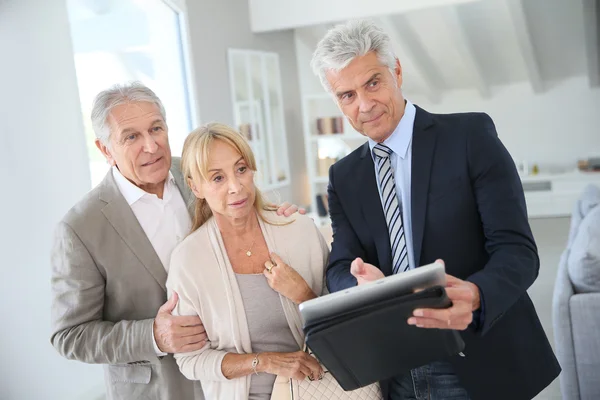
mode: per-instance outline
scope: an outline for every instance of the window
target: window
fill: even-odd
[[[235,125],[248,140],[256,158],[258,172],[256,176],[256,183],[263,190],[272,190],[288,185],[290,180],[286,132],[285,128],[279,64],[279,59],[277,53],[230,49],[228,54],[229,70],[232,94]]]
[[[181,23],[182,14],[162,0],[68,0],[69,15],[78,85],[83,116],[88,154],[89,153],[92,187],[100,182],[108,169],[108,165],[94,143],[95,137],[91,124],[90,116],[93,99],[98,93],[114,84],[137,80],[148,86],[161,98],[166,110],[172,154],[180,156],[185,138],[192,128],[192,116],[183,47]]]

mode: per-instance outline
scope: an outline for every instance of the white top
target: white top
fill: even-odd
[[[116,167],[112,167],[112,172],[119,189],[127,201],[162,263],[168,274],[170,257],[173,250],[190,231],[192,226],[191,218],[182,196],[175,182],[173,175],[169,171],[169,176],[166,180],[162,200],[155,195],[146,192],[125,178]]]
[[[155,195],[146,192],[131,182],[122,175],[116,166],[112,166],[113,176],[121,193],[129,205],[168,274],[170,257],[173,250],[190,231],[192,225],[191,218],[171,171],[166,181],[162,200]],[[156,343],[153,331],[153,339],[154,349],[157,355],[165,357],[166,353],[161,352]]]
[[[167,285],[169,295],[175,290],[179,295],[179,302],[174,311],[174,315],[198,315],[203,322],[209,341],[202,350],[174,355],[182,373],[189,379],[201,381],[205,397],[212,400],[248,399],[251,376],[228,380],[223,374],[221,368],[222,361],[227,353],[248,354],[253,352],[247,317],[239,285],[225,249],[220,231],[213,217],[212,218],[188,237],[173,251]],[[324,280],[329,251],[327,244],[313,221],[308,217],[296,214],[291,217],[277,216],[275,212],[265,212],[265,218],[279,225],[266,224],[259,219],[261,230],[270,252],[275,252],[302,276],[314,292],[320,295],[325,289]],[[283,296],[279,296],[288,326],[299,348],[304,344],[301,318],[297,305]],[[280,223],[295,221],[287,225]]]
[[[416,268],[413,248],[411,202],[412,142],[414,124],[416,113],[416,108],[410,101],[406,100],[405,112],[394,132],[382,143],[393,151],[390,157],[391,167],[392,167],[397,196],[402,212],[402,219],[408,255],[409,265],[411,269]],[[384,201],[381,197],[381,191],[377,168],[375,168],[376,180],[381,200],[383,207]],[[377,143],[371,139],[368,140],[372,158],[374,156],[372,150]]]

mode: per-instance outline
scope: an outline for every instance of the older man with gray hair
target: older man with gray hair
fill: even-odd
[[[190,205],[193,197],[180,171],[179,158],[171,158],[165,112],[162,101],[147,87],[139,83],[115,86],[98,94],[93,104],[92,123],[97,137],[96,145],[112,167],[102,182],[70,210],[58,225],[52,255],[52,345],[66,358],[94,364],[104,364],[108,400],[130,399],[191,400],[204,398],[200,384],[188,380],[180,373],[172,354],[200,350],[208,339],[198,316],[171,316],[178,300],[176,292],[167,302],[165,286],[172,249],[191,231]],[[277,211],[288,215],[296,211],[298,207],[285,204]]]
[[[451,357],[443,357],[383,382],[381,387],[391,399],[442,400],[478,400],[531,399],[559,375],[560,369],[527,291],[538,275],[540,263],[535,242],[529,226],[522,185],[511,157],[498,137],[492,119],[484,113],[432,114],[404,99],[402,88],[402,67],[392,51],[389,36],[370,21],[351,21],[331,29],[317,46],[312,63],[315,72],[354,128],[368,139],[366,143],[330,168],[328,195],[334,237],[327,274],[328,288],[334,292],[443,259],[447,274],[447,294],[453,305],[445,310],[416,309],[406,323],[418,329],[448,329],[460,331],[466,345],[464,352]],[[409,349],[412,343],[394,343],[396,347]]]

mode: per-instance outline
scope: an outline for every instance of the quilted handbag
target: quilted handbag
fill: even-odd
[[[281,376],[277,376],[274,385],[271,397],[271,400],[383,400],[381,389],[378,383],[373,384],[351,391],[344,391],[332,375],[322,366],[324,370],[324,375],[322,379],[312,381],[307,379],[300,381],[294,379]],[[314,357],[313,353],[304,348],[308,353]]]

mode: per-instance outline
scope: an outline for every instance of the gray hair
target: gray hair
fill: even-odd
[[[155,93],[149,88],[140,82],[135,81],[123,84],[117,84],[101,92],[95,97],[92,108],[91,115],[92,126],[96,136],[102,144],[108,146],[110,137],[110,128],[107,120],[109,115],[113,108],[120,105],[132,102],[146,102],[155,104],[159,109],[161,115],[166,123],[166,115],[164,107],[161,101]]]
[[[389,36],[384,31],[369,20],[352,20],[344,24],[338,25],[328,31],[318,44],[312,58],[311,65],[313,71],[319,78],[326,91],[331,92],[331,88],[326,78],[327,71],[332,70],[337,72],[348,66],[354,58],[363,56],[372,51],[376,53],[380,62],[388,67],[395,79],[394,71],[396,62],[396,58],[391,48]]]

